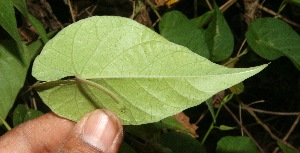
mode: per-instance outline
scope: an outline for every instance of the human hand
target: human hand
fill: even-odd
[[[29,153],[44,152],[57,152],[61,153],[70,152],[106,153],[115,153],[118,151],[123,135],[123,129],[120,121],[117,116],[107,110],[99,109],[88,113],[76,123],[72,121],[62,118],[52,113],[48,113],[30,121],[23,123],[0,137],[0,152],[6,153],[15,152]]]

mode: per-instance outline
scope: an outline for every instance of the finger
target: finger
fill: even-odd
[[[115,153],[118,151],[120,144],[122,140],[123,133],[123,129],[120,121],[116,115],[109,111],[105,110],[96,110],[90,113],[89,113],[84,117],[77,123],[64,144],[56,151],[59,152],[80,152],[99,153],[97,152],[106,153]]]
[[[52,113],[48,113],[30,121],[24,123],[20,125],[8,132],[4,135],[0,137],[0,152],[21,152],[25,153],[38,152],[54,152],[60,144],[61,144],[65,141],[69,134],[75,126],[75,122],[62,118]]]

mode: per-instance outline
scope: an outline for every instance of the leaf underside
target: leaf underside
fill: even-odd
[[[234,69],[228,68],[215,64],[184,47],[170,42],[150,29],[132,20],[123,17],[103,16],[99,17],[95,16],[77,22],[65,28],[46,44],[42,52],[36,59],[33,65],[33,70],[32,74],[39,80],[47,82],[39,84],[36,88],[44,102],[56,113],[61,116],[77,121],[82,116],[86,113],[94,109],[103,108],[111,110],[122,120],[123,124],[142,124],[155,122],[182,111],[183,110],[201,103],[216,93],[234,85],[255,74],[262,70],[266,65],[251,68],[241,69]],[[94,87],[72,79],[59,80],[68,76],[76,76],[98,84],[107,89],[121,101],[117,102],[104,92]]]

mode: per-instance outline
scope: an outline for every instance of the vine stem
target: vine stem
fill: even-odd
[[[220,104],[220,105],[215,115],[215,118],[217,118],[221,109],[223,105],[229,101],[233,96],[233,94],[229,94],[231,95],[226,96],[222,101]],[[215,127],[216,122],[214,121],[213,121],[210,126],[208,130],[205,134],[205,135],[202,140],[201,142],[202,146],[205,142],[207,138],[211,132]]]
[[[157,10],[157,8],[150,0],[146,0],[146,2],[151,8],[154,12],[158,18],[160,21],[162,17],[160,15]]]
[[[11,127],[9,125],[2,116],[1,114],[0,117],[0,121],[3,123],[7,130],[11,130]]]
[[[229,108],[226,104],[223,105],[224,107],[227,111],[233,118],[237,123],[243,130],[253,142],[257,147],[261,153],[265,153],[265,152],[255,139],[253,137],[250,133],[239,120],[235,115]]]
[[[242,103],[242,105],[248,112],[256,121],[259,124],[266,130],[273,139],[282,143],[291,148],[295,150],[297,150],[296,148],[287,142],[283,140],[282,140],[273,133],[270,128],[259,119],[253,110],[249,109],[249,106],[245,104]]]
[[[102,91],[106,94],[108,95],[119,104],[123,103],[122,102],[122,100],[114,93],[108,89],[103,86],[100,85],[94,82],[87,80],[83,78],[81,78],[77,76],[75,76],[75,80],[77,80],[78,81],[86,84]]]

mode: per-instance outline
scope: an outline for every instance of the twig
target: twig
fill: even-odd
[[[213,8],[209,1],[210,0],[205,0],[210,10],[213,10]]]
[[[283,139],[281,140],[286,141],[291,134],[293,132],[297,125],[300,119],[300,115],[298,115],[296,119],[292,125],[289,130],[283,138]],[[279,148],[280,147],[276,147],[274,151],[272,152],[274,153],[278,152]]]
[[[224,64],[222,65],[226,66],[232,63],[233,62],[240,60],[239,59],[239,58],[248,53],[248,49],[246,48],[243,52],[237,55],[236,57],[232,58]]]
[[[242,49],[246,43],[247,42],[246,38],[245,38],[242,43],[238,51],[237,55],[238,57],[241,53]]]
[[[300,24],[294,22],[283,16],[279,14],[278,14],[272,10],[269,9],[261,5],[258,5],[258,8],[266,12],[279,18],[292,25],[296,27],[300,28]]]
[[[151,8],[154,12],[158,18],[160,21],[161,19],[161,17],[157,10],[157,8],[150,0],[146,0],[147,3]]]
[[[208,111],[208,109],[203,112],[205,113],[202,113],[198,119],[194,124],[196,125],[199,124],[200,121],[204,118]]]
[[[237,1],[235,0],[229,0],[219,8],[222,13],[223,13],[231,6]]]
[[[264,100],[259,100],[257,101],[251,102],[251,103],[247,105],[249,106],[260,103],[264,103],[266,101]]]
[[[7,130],[11,130],[11,127],[9,125],[2,116],[0,113],[0,122],[2,122],[4,126],[5,126]]]
[[[67,1],[69,8],[72,20],[73,23],[76,22],[76,21],[73,10],[72,5],[70,0],[67,0]]]
[[[250,133],[243,125],[244,124],[241,124],[237,117],[236,117],[232,111],[228,108],[226,104],[223,105],[224,107],[228,112],[234,119],[237,123],[243,130],[254,143],[260,151],[260,152],[264,153],[264,151],[260,146],[258,143],[253,137]]]
[[[254,117],[258,124],[260,124],[270,135],[273,139],[282,143],[291,148],[295,150],[297,150],[296,148],[287,142],[286,142],[282,140],[273,133],[268,126],[261,121],[256,115],[254,111],[251,109],[250,108],[248,105],[242,103],[242,106]]]
[[[241,124],[243,124],[242,111],[241,104],[239,104],[239,110],[238,108],[239,112],[239,120]],[[242,128],[241,129],[241,135],[244,136],[244,132]]]
[[[274,115],[289,116],[293,116],[300,115],[300,112],[276,112],[263,110],[254,108],[248,106],[247,108],[243,107],[241,108],[243,109],[247,109],[245,110],[249,109],[255,112],[266,114]]]
[[[91,81],[81,78],[77,76],[75,76],[75,80],[79,81],[80,82],[84,83],[88,85],[96,88],[102,91],[108,95],[119,104],[123,103],[122,102],[122,100],[115,94],[108,89],[103,86],[100,85]]]

